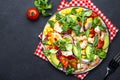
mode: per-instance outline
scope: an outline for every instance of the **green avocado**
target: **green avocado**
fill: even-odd
[[[104,39],[104,44],[102,48],[104,49],[108,48],[109,44],[109,36],[106,32]]]
[[[86,55],[89,60],[91,57],[91,52],[92,46],[88,45],[86,49]]]
[[[50,54],[50,58],[53,64],[56,66],[58,65],[60,61],[57,59],[56,54]]]
[[[73,52],[76,57],[79,57],[78,50],[76,46],[74,44],[73,48]]]

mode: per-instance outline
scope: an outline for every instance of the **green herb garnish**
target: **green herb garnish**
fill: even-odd
[[[54,26],[54,21],[52,20],[48,20],[48,23],[51,25],[49,26],[53,28]]]
[[[39,11],[40,12],[41,12],[43,16],[47,16],[51,15],[51,13],[47,13],[46,10],[51,9],[52,9],[52,3],[48,4],[48,0],[35,0],[34,2],[35,8],[36,6]]]

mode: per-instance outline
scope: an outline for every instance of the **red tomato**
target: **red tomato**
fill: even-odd
[[[66,57],[64,56],[60,56],[60,59],[59,57],[61,64],[62,62],[62,64],[66,69],[68,66],[68,61]]]
[[[38,19],[40,14],[37,8],[30,8],[28,9],[26,14],[27,14],[28,19],[33,20],[37,20]]]
[[[91,17],[93,18],[99,16],[94,12],[93,11]]]
[[[70,61],[69,59],[69,63],[73,68],[77,68],[77,62],[78,64],[77,59],[71,59]]]
[[[95,35],[95,32],[93,27],[90,31],[90,33],[92,36],[91,35],[92,39]]]
[[[103,47],[104,43],[104,41],[99,40],[98,43],[97,48],[99,48],[99,49]]]

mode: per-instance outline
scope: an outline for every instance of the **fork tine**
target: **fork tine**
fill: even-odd
[[[114,59],[116,59],[119,55],[120,57],[120,52],[113,58]]]
[[[113,67],[118,67],[119,63],[117,62],[120,60],[120,56],[119,55],[114,59],[114,63],[113,64],[112,63]]]

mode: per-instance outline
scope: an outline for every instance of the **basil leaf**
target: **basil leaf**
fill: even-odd
[[[48,20],[48,22],[53,29],[54,26],[54,21],[52,20]]]
[[[93,47],[94,45],[95,47],[98,43],[98,35],[96,35],[94,39]]]

